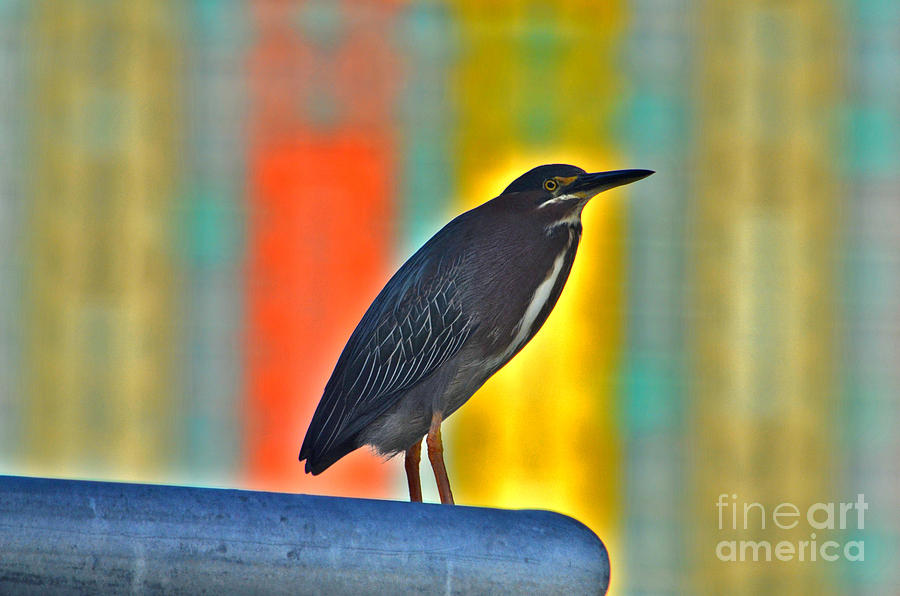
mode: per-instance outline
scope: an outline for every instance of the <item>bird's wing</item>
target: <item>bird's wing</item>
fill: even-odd
[[[357,445],[347,448],[346,442],[373,420],[397,402],[403,392],[420,382],[455,355],[474,330],[476,324],[463,308],[456,282],[460,262],[426,257],[421,250],[394,275],[369,308],[348,341],[328,382],[309,428],[300,453],[300,460],[307,459],[307,471],[318,468],[316,461],[327,460],[330,450],[344,449],[346,453]]]

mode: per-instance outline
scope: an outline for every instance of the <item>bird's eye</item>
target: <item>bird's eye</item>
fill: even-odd
[[[558,188],[558,184],[556,180],[552,179],[546,179],[543,184],[544,189],[550,192],[554,191]]]

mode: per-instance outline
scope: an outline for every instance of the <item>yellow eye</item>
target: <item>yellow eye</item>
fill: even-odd
[[[558,183],[553,179],[546,179],[543,184],[543,188],[548,191],[551,192],[555,191],[558,187]]]

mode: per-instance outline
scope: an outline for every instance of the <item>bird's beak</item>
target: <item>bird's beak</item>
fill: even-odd
[[[576,176],[570,187],[565,190],[566,194],[575,195],[587,199],[592,197],[601,192],[640,180],[654,173],[653,170],[633,169],[603,172],[587,173]]]

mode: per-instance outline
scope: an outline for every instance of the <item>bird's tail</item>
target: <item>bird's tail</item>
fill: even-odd
[[[309,436],[304,442],[299,455],[299,461],[305,461],[305,472],[313,475],[317,475],[321,473],[345,455],[358,448],[357,437],[354,435],[336,445],[332,446],[326,451],[318,453],[312,445],[307,443]]]

